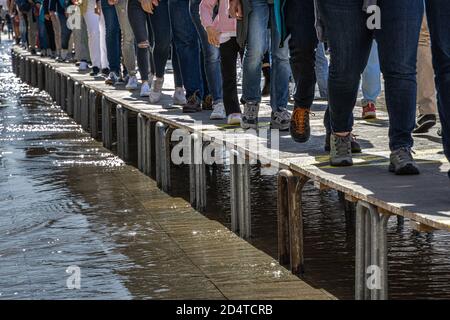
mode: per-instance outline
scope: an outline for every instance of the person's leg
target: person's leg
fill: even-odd
[[[267,27],[269,19],[269,7],[266,0],[251,0],[252,10],[248,17],[248,33],[247,44],[244,55],[243,64],[243,84],[242,82],[243,99],[248,103],[261,103],[261,73],[262,61],[266,48]]]
[[[275,20],[275,12],[272,4],[270,7],[270,22],[271,44],[271,55],[272,59],[271,74],[271,97],[270,102],[272,110],[271,119],[271,127],[283,131],[288,130],[290,122],[291,116],[287,109],[289,94],[289,84],[291,73],[291,69],[289,61],[289,50],[287,39],[281,47],[281,37],[279,32],[278,32]]]
[[[45,27],[47,35],[48,45],[48,47],[51,51],[52,56],[56,51],[56,49],[55,36],[52,22],[50,19],[44,21],[45,23]]]
[[[128,0],[120,0],[115,6],[118,19],[120,27],[122,38],[121,45],[123,61],[126,68],[130,77],[136,76],[136,61],[135,59],[136,55],[135,44],[135,40],[133,32],[129,21],[128,16],[127,6]],[[160,6],[161,5],[164,0],[160,1]]]
[[[169,0],[169,8],[173,37],[178,55],[183,82],[186,92],[186,96],[190,98],[186,107],[183,111],[190,112],[201,111],[200,100],[203,96],[203,89],[201,73],[200,58],[200,48],[197,31],[196,30],[189,13],[189,0]],[[192,105],[191,109],[188,104]]]
[[[296,90],[294,94],[295,107],[310,109],[314,99],[316,81],[315,60],[316,48],[318,44],[314,23],[315,19],[314,6],[314,0],[306,0],[304,1],[288,1],[285,9],[286,17],[286,26],[291,36],[289,40],[290,58],[290,62],[292,67],[292,71],[296,84]],[[273,45],[279,46],[279,42]]]
[[[28,44],[30,49],[35,49],[36,47],[36,40],[38,29],[37,17],[33,16],[32,10],[28,10],[30,11],[26,14],[28,23],[28,31],[27,29],[28,37]]]
[[[151,32],[153,40],[153,50],[154,70],[156,79],[153,83],[149,99],[151,103],[156,103],[160,101],[162,94],[166,64],[170,54],[172,34],[171,33],[170,20],[167,0],[162,0],[155,9],[154,13],[150,16]]]
[[[100,21],[99,16],[94,12],[95,4],[95,0],[89,0],[86,11],[83,16],[85,22],[87,27],[88,37],[88,41],[90,56],[94,71],[100,71],[95,68],[100,69],[101,65],[101,57],[100,34],[100,26],[99,28]]]
[[[261,101],[261,71],[263,56],[267,49],[266,43],[267,39],[267,28],[270,17],[270,9],[266,0],[251,0],[252,11],[249,14],[247,20],[248,28],[247,45],[245,50],[243,62],[242,99],[245,102],[241,125],[243,129],[254,128],[255,130],[258,126],[258,121],[259,105]]]
[[[378,46],[381,68],[384,77],[386,101],[390,122],[389,134],[390,142],[390,147],[392,151],[402,148],[412,148],[413,144],[412,132],[415,126],[416,100],[417,88],[416,77],[417,52],[419,35],[423,12],[423,0],[398,0],[394,1],[384,1],[380,3],[382,28],[375,31]]]
[[[362,75],[362,85],[361,85],[363,97],[361,104],[363,109],[362,113],[362,117],[365,119],[376,118],[376,104],[378,96],[381,94],[381,75],[379,58],[378,53],[378,46],[376,41],[374,39],[372,46],[367,65]]]
[[[220,45],[221,62],[222,78],[223,94],[223,98],[226,114],[228,116],[234,113],[241,113],[238,96],[237,87],[237,74],[236,63],[239,52],[239,46],[236,41],[234,37],[226,42]]]
[[[69,46],[70,39],[72,31],[67,27],[67,17],[63,14],[58,14],[58,19],[60,24],[61,36],[61,57],[62,59],[66,59],[67,57]]]
[[[294,95],[294,111],[290,123],[290,127],[291,137],[297,142],[302,143],[308,141],[310,136],[310,126],[309,121],[310,111],[315,95],[316,75],[315,64],[316,48],[318,44],[314,23],[315,19],[314,0],[307,0],[303,1],[288,1],[285,10],[287,31],[290,33],[289,46],[291,67],[296,89]]]
[[[61,29],[59,20],[57,15],[55,14],[51,14],[50,16],[54,32],[55,40],[55,44],[58,57],[59,55],[60,57],[62,47],[61,46]]]
[[[190,13],[195,26],[199,36],[202,48],[202,52],[204,57],[204,62],[206,78],[208,85],[209,90],[213,98],[214,104],[221,103],[223,99],[222,88],[222,83],[220,63],[220,52],[219,48],[215,47],[208,42],[208,37],[206,32],[200,21],[199,8],[201,0],[190,0]]]
[[[168,0],[162,0],[156,8],[154,12],[150,17],[152,32],[154,43],[153,53],[155,65],[155,74],[157,78],[163,78],[165,73],[166,64],[170,54],[171,42],[172,35],[171,34],[170,20],[168,8]]]
[[[105,21],[103,13],[101,13],[99,17],[99,26],[100,44],[101,62],[101,66],[102,72],[105,76],[106,71],[108,76],[109,73],[109,63],[107,54],[106,37],[106,30]]]
[[[326,99],[328,98],[328,73],[329,65],[328,60],[325,53],[324,43],[319,43],[316,50],[316,54],[315,59],[316,57],[315,70],[316,78],[319,89],[319,93],[321,98]]]
[[[436,124],[437,103],[436,90],[434,78],[434,71],[432,62],[431,41],[426,16],[424,17],[421,28],[418,51],[417,62],[417,104],[418,108],[417,123],[413,133],[425,133]]]
[[[90,55],[89,51],[88,40],[87,27],[85,22],[84,19],[81,19],[81,28],[79,29],[74,29],[73,32],[74,35],[73,40],[75,48],[75,59],[81,62],[84,62],[85,65],[88,60],[89,60]]]
[[[120,44],[121,40],[120,36],[121,32],[117,15],[116,10],[114,6],[109,5],[107,0],[102,0],[102,13],[104,17],[105,23],[105,38],[110,72],[114,72],[118,77],[120,74]]]
[[[419,174],[419,169],[412,156],[411,151],[413,144],[412,133],[415,127],[416,101],[417,88],[416,77],[417,54],[419,35],[423,14],[423,0],[397,0],[380,2],[382,28],[375,31],[376,38],[379,50],[380,63],[385,82],[385,88],[386,102],[389,115],[389,146],[391,150],[389,170],[397,174]]]
[[[150,70],[150,58],[149,54],[150,46],[149,36],[147,28],[147,22],[148,14],[143,10],[139,1],[137,0],[128,0],[128,14],[130,25],[137,43],[137,63],[142,83],[140,96],[148,96],[150,92],[149,78]]]
[[[330,164],[336,166],[344,166],[352,164],[351,150],[353,122],[353,110],[356,102],[361,74],[366,66],[372,43],[372,31],[366,28],[367,15],[362,11],[362,0],[349,0],[344,7],[340,0],[323,0],[318,3],[320,12],[323,17],[327,34],[331,57],[330,62],[328,90],[330,121],[332,131],[330,145]]]
[[[426,0],[426,9],[432,44],[433,62],[435,73],[436,86],[438,99],[438,109],[442,127],[441,131],[445,155],[450,161],[450,72],[450,2],[446,0],[434,0],[432,1]]]

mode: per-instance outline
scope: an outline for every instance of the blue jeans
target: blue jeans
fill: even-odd
[[[222,84],[220,57],[220,49],[208,43],[208,37],[206,32],[200,21],[199,8],[201,0],[190,0],[190,14],[199,36],[202,49],[204,68],[204,73],[207,78],[202,80],[207,81],[207,87],[209,92],[212,96],[215,103],[223,101]]]
[[[328,59],[326,58],[324,44],[320,42],[317,47],[316,54],[315,70],[316,78],[319,89],[320,97],[323,98],[328,98],[328,79],[329,71]]]
[[[203,98],[203,82],[201,74],[200,53],[200,46],[197,31],[192,21],[189,11],[189,0],[169,0],[169,10],[174,42],[177,53],[184,86],[186,91],[186,96],[189,97],[195,93],[197,93],[198,98]]]
[[[382,28],[378,30],[370,30],[366,26],[368,16],[362,9],[362,0],[345,0],[345,6],[342,0],[320,0],[318,4],[323,18],[331,52],[331,57],[329,81],[329,100],[331,124],[333,132],[348,132],[353,130],[352,112],[356,102],[360,79],[368,60],[374,36],[378,43],[381,68],[384,75],[386,99],[390,122],[389,134],[391,151],[403,147],[411,148],[413,144],[412,132],[415,126],[416,102],[416,70],[418,39],[423,13],[423,0],[379,0],[378,4],[381,10],[381,22]]]
[[[261,70],[263,57],[266,50],[266,35],[268,23],[270,22],[272,67],[271,68],[271,106],[273,111],[276,111],[287,106],[289,91],[289,78],[291,74],[291,70],[289,62],[289,50],[287,40],[283,47],[280,47],[280,35],[276,27],[273,5],[268,5],[266,0],[251,0],[252,10],[248,18],[248,33],[247,46],[244,54],[243,67],[243,99],[247,102],[259,103],[261,100]]]
[[[438,107],[442,129],[442,136],[445,156],[450,160],[450,31],[450,1],[446,0],[426,0],[426,10],[431,37],[432,45],[433,63],[436,77],[435,78],[438,101]]]
[[[121,31],[116,11],[115,6],[109,5],[107,0],[101,0],[102,10],[104,17],[105,21],[106,37],[107,57],[109,62],[109,68],[111,72],[115,72],[118,76],[120,73],[120,68],[121,46]]]
[[[67,18],[65,14],[57,13],[57,15],[59,20],[61,31],[61,48],[64,50],[68,50],[69,46],[70,39],[72,32],[67,26]]]
[[[376,103],[378,97],[381,93],[381,75],[380,64],[378,54],[378,46],[376,41],[373,41],[372,47],[370,53],[368,62],[366,67],[362,75],[362,84],[363,104],[370,102]]]

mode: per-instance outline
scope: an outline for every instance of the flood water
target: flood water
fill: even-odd
[[[53,105],[46,95],[21,83],[11,72],[8,43],[2,43],[0,51],[0,299],[60,299],[71,298],[94,299],[164,298],[157,274],[151,273],[148,265],[161,263],[153,254],[158,247],[158,237],[153,235],[152,222],[143,214],[123,188],[116,176],[126,177],[136,170],[103,148],[86,133],[57,106]],[[353,217],[345,214],[335,191],[319,191],[308,185],[304,193],[304,213],[306,273],[305,280],[317,287],[322,287],[339,298],[352,299],[354,280],[354,234]],[[426,298],[450,298],[450,234],[439,231],[432,233],[417,233],[410,228],[407,221],[400,227],[392,217],[388,230],[390,299]],[[276,258],[276,177],[261,176],[255,166],[251,174],[252,226],[254,235],[251,243]],[[229,171],[227,167],[208,168],[208,205],[206,216],[230,226],[229,188]],[[172,196],[188,197],[186,185],[187,167],[173,167]],[[83,290],[66,290],[66,268],[72,265],[83,265]]]

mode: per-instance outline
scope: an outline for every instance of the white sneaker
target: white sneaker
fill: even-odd
[[[227,120],[227,124],[230,125],[240,125],[242,117],[241,113],[235,113],[228,115]]]
[[[221,102],[213,104],[213,110],[210,116],[210,120],[217,120],[226,119],[226,115],[224,106],[223,102]]]
[[[173,104],[176,105],[185,105],[187,102],[185,95],[184,89],[181,87],[176,87],[175,90],[173,97]]]
[[[140,95],[142,97],[148,97],[150,93],[150,86],[148,82],[144,82],[141,86]]]
[[[86,71],[88,68],[88,63],[85,61],[80,61],[80,63],[78,69],[80,71]]]
[[[164,78],[156,78],[154,82],[153,83],[152,88],[150,93],[149,98],[150,103],[154,104],[159,102],[161,98],[162,94],[162,89],[164,81]]]
[[[138,87],[138,81],[136,76],[130,76],[126,85],[126,89],[129,90],[136,90]]]

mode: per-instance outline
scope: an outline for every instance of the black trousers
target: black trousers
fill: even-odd
[[[237,89],[237,73],[236,62],[239,55],[242,60],[243,53],[243,49],[237,44],[236,37],[232,37],[231,39],[224,43],[220,44],[221,65],[222,77],[223,100],[227,116],[233,113],[241,113]]]
[[[314,0],[288,0],[286,4],[286,24],[287,30],[291,35],[289,42],[290,56],[290,60],[293,76],[296,83],[296,90],[294,97],[296,107],[309,108],[312,106],[314,98],[316,81],[315,66],[315,54],[318,43],[315,27],[315,19]]]

